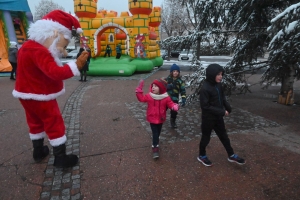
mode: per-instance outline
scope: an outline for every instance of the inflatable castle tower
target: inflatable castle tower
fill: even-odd
[[[160,55],[160,50],[157,42],[160,40],[159,27],[161,20],[161,7],[153,7],[153,0],[128,0],[128,5],[131,16],[127,11],[123,12],[118,17],[118,13],[114,11],[107,11],[105,10],[97,11],[97,0],[74,0],[74,10],[76,15],[79,19],[83,31],[83,35],[85,38],[84,43],[90,48],[94,63],[91,63],[91,71],[88,75],[118,75],[120,71],[116,65],[116,59],[112,60],[107,58],[103,60],[107,44],[112,48],[112,56],[116,56],[116,46],[121,44],[122,54],[122,58],[126,60],[118,63],[127,64],[129,68],[133,68],[130,73],[125,75],[129,75],[137,71],[151,71],[156,66],[160,66],[164,63]],[[96,71],[96,63],[99,62],[98,59],[102,60],[100,65],[107,65],[107,68],[112,68],[112,66],[108,66],[109,63],[114,66],[116,71],[107,73],[109,69],[99,68]]]

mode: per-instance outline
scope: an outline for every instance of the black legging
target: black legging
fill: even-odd
[[[159,145],[159,137],[162,129],[162,125],[164,124],[156,124],[150,123],[151,128],[152,132],[152,143],[153,147],[157,147],[155,146]]]
[[[17,63],[15,63],[11,62],[12,68],[12,69],[11,73],[10,78],[14,78],[14,73],[16,77],[16,75]]]

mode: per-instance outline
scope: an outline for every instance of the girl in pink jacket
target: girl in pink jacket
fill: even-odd
[[[159,137],[161,132],[162,126],[166,119],[166,112],[167,108],[171,109],[177,112],[179,108],[178,104],[174,103],[166,92],[166,82],[162,79],[155,79],[150,86],[150,90],[148,94],[143,95],[143,90],[144,80],[141,80],[138,87],[135,90],[137,98],[140,102],[144,102],[148,104],[146,116],[147,120],[150,124],[152,132],[152,146],[153,158],[159,158]]]

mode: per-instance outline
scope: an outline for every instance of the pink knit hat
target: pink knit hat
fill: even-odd
[[[154,84],[159,87],[159,92],[160,94],[164,94],[167,90],[167,82],[162,79],[155,79],[151,85],[151,88],[153,84]]]

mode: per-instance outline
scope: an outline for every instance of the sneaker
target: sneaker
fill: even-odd
[[[152,149],[153,155],[153,159],[159,158],[159,148],[157,147],[153,147]]]
[[[239,157],[238,155],[234,154],[232,156],[228,157],[228,161],[230,162],[234,162],[240,165],[244,165],[246,163],[244,159]]]
[[[212,162],[209,160],[207,156],[199,156],[197,157],[198,161],[199,161],[204,165],[208,167],[211,166],[212,166]]]

